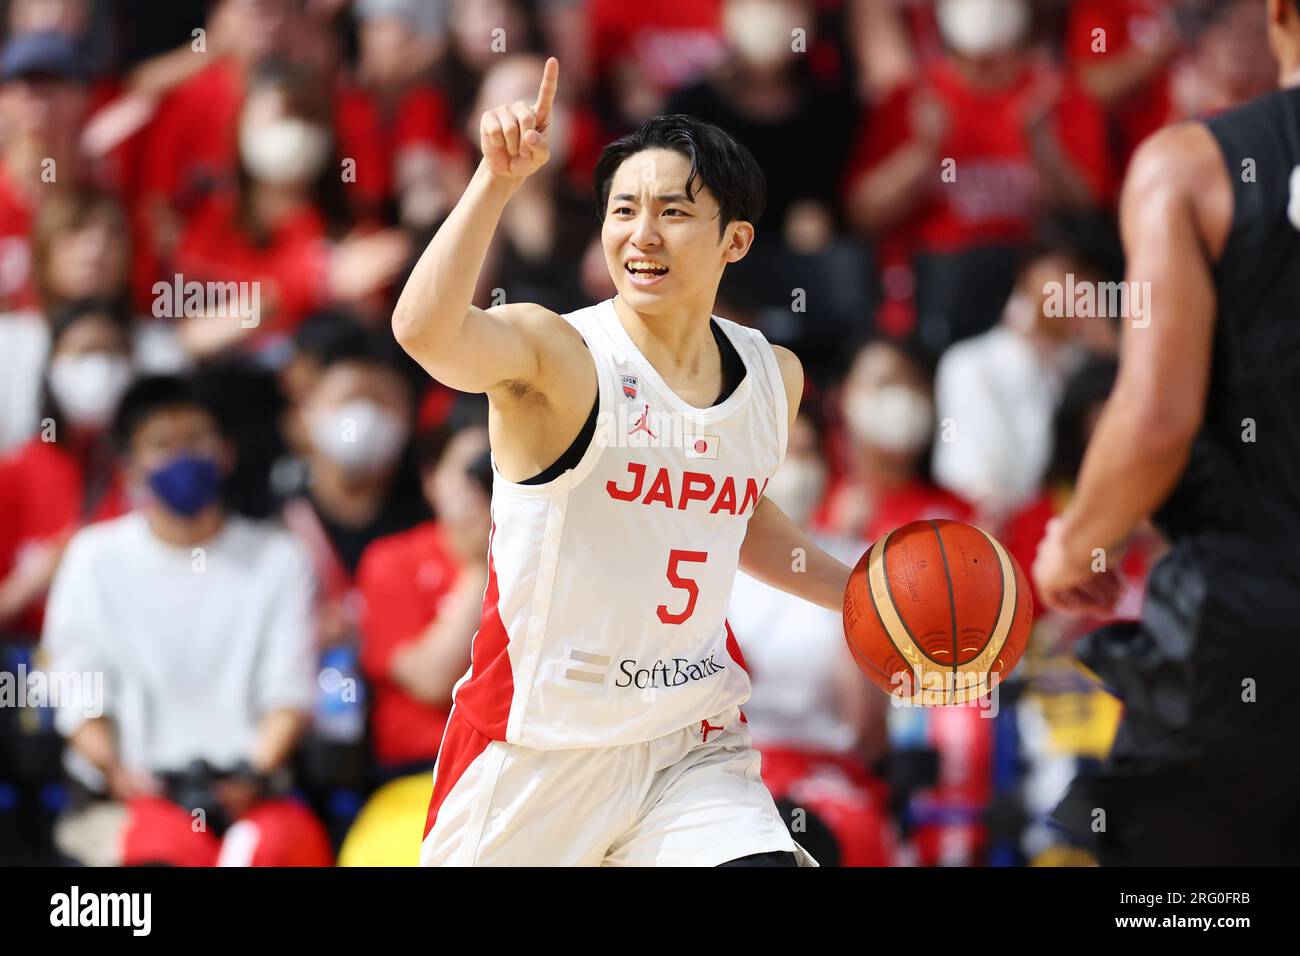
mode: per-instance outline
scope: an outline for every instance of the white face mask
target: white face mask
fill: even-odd
[[[326,129],[298,118],[282,118],[266,124],[242,124],[239,139],[240,155],[251,176],[263,182],[277,184],[310,182],[320,173],[329,158],[330,134]]]
[[[109,353],[92,353],[83,355],[58,357],[52,361],[48,374],[49,386],[54,399],[71,424],[78,426],[99,427],[106,425],[114,413],[119,399],[132,380],[132,365],[126,357]]]
[[[826,469],[822,463],[813,459],[787,458],[767,484],[765,494],[798,525],[806,527],[822,499],[826,484]]]
[[[771,0],[734,0],[727,4],[724,15],[724,28],[727,39],[744,58],[757,65],[768,66],[779,62],[792,54],[793,30],[802,25],[795,22],[791,11],[785,4]],[[802,24],[807,30],[810,24]]]
[[[936,11],[939,29],[946,44],[956,53],[971,56],[986,55],[1010,51],[1018,45],[1029,27],[1029,7],[1025,0],[939,0]]]
[[[342,468],[353,473],[366,474],[382,471],[392,465],[404,447],[408,433],[407,427],[399,418],[380,405],[368,399],[359,399],[347,403],[312,421],[310,432],[315,448]]]
[[[918,452],[929,442],[934,427],[932,402],[925,396],[907,386],[891,385],[852,398],[846,408],[847,423],[852,432],[862,441],[887,451],[902,454]]]

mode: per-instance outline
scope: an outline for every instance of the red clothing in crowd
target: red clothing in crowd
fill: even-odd
[[[588,24],[594,73],[601,82],[606,82],[619,60],[632,60],[639,66],[645,80],[660,91],[674,91],[699,78],[703,72],[721,60],[725,50],[721,34],[721,0],[665,0],[649,5],[629,4],[621,0],[593,0],[589,5]]]
[[[233,60],[219,59],[172,90],[162,102],[146,134],[147,144],[141,151],[140,189],[142,193],[160,195],[171,202],[183,205],[196,188],[208,183],[228,184],[233,178],[238,152],[238,118],[244,96],[244,82],[241,70]]]
[[[58,444],[42,441],[37,436],[0,461],[0,580],[6,578],[20,561],[25,548],[46,542],[86,522],[82,514],[85,485],[82,467],[75,457]],[[128,502],[121,476],[115,473],[108,486],[93,505],[89,521],[100,521],[116,517],[128,511]],[[38,636],[43,622],[44,598],[31,603],[7,629]]]
[[[426,147],[438,153],[452,152],[460,148],[460,141],[452,128],[452,117],[449,105],[440,91],[428,86],[413,87],[401,97],[391,117],[384,116],[377,98],[368,91],[354,86],[342,86],[335,95],[335,118],[339,156],[356,160],[356,180],[354,186],[362,201],[362,212],[371,213],[394,194],[396,161],[402,150],[411,147]]]
[[[913,98],[923,91],[932,94],[944,108],[948,126],[937,153],[943,160],[953,159],[954,181],[945,182],[936,168],[923,197],[897,233],[913,251],[949,253],[989,244],[1020,243],[1030,239],[1038,210],[1039,178],[1024,125],[1024,107],[1038,83],[1048,81],[1050,74],[1039,67],[1027,67],[1013,84],[999,89],[972,88],[949,61],[937,61],[926,68],[919,84],[899,90],[864,116],[864,130],[850,165],[849,181],[869,172],[912,138]],[[1104,113],[1071,77],[1060,74],[1061,88],[1053,110],[1053,131],[1065,154],[1080,171],[1098,200],[1107,196],[1111,186]]]
[[[18,189],[10,180],[8,171],[0,163],[0,311],[15,311],[33,308],[36,304],[36,297],[32,281],[32,252],[29,239],[32,222],[32,211]]]
[[[1064,48],[1067,62],[1076,69],[1088,67],[1136,50],[1149,49],[1159,41],[1161,20],[1168,16],[1171,4],[1166,0],[1076,0],[1071,6]],[[1112,109],[1111,114],[1117,129],[1119,170],[1123,169],[1132,153],[1142,140],[1170,121],[1173,112],[1171,70],[1167,64]],[[1103,41],[1104,49],[1097,49]]]
[[[260,282],[261,323],[258,327],[258,335],[274,330],[275,334],[290,335],[304,317],[326,302],[328,253],[325,221],[314,207],[306,203],[285,217],[271,230],[267,244],[260,247],[239,221],[238,206],[234,196],[225,194],[211,198],[196,211],[185,231],[175,257],[176,269],[186,281]]]
[[[845,496],[851,494],[850,482],[842,478],[831,485],[812,521],[818,530],[833,531],[873,542],[884,534],[913,521],[942,518],[969,522],[973,513],[969,504],[945,489],[918,481],[914,481],[889,492],[878,501],[869,520],[860,528],[842,529],[835,515],[843,505]]]
[[[415,699],[390,677],[392,657],[399,648],[418,640],[438,613],[442,601],[454,584],[459,572],[435,522],[426,522],[410,530],[375,541],[364,553],[356,576],[362,597],[361,649],[360,664],[373,689],[372,738],[377,763],[390,766],[433,760],[437,755],[449,711]]]
[[[1031,573],[1038,549],[1045,535],[1047,523],[1064,510],[1068,495],[1045,490],[1009,518],[998,537],[1029,578],[1035,609],[1042,609],[1043,605]],[[1119,569],[1125,580],[1137,591],[1140,607],[1140,592],[1144,591],[1146,575],[1151,565],[1150,542],[1139,537],[1126,549]],[[1131,605],[1123,602],[1116,609],[1116,618],[1136,616]]]
[[[860,760],[848,754],[818,753],[802,749],[762,746],[761,775],[775,800],[787,799],[809,810],[824,821],[835,837],[841,853],[840,865],[847,867],[887,866],[893,863],[894,849],[888,813],[888,789],[883,782],[869,773]]]
[[[222,839],[207,830],[195,830],[191,811],[162,798],[147,797],[130,800],[126,806],[127,812],[119,842],[122,866],[160,864],[195,867],[228,866],[326,867],[334,865],[334,855],[325,829],[308,808],[296,800],[286,798],[259,800],[231,826]]]
[[[988,830],[983,816],[993,794],[992,775],[994,721],[985,710],[977,707],[957,706],[924,709],[928,745],[937,752],[939,761],[938,779],[934,787],[919,792],[913,796],[909,808],[916,826],[909,837],[916,854],[915,864],[923,866],[967,866],[981,864],[986,847]]]

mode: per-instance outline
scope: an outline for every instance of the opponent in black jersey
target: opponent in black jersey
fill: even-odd
[[[1033,570],[1044,602],[1058,610],[1107,615],[1119,590],[1113,572],[1094,573],[1094,549],[1103,548],[1112,569],[1125,537],[1148,515],[1169,535],[1173,549],[1150,573],[1142,621],[1109,625],[1080,642],[1079,656],[1124,703],[1124,714],[1111,753],[1098,773],[1077,779],[1055,813],[1056,821],[1092,845],[1102,864],[1300,863],[1300,762],[1294,758],[1300,699],[1300,0],[1267,0],[1270,39],[1281,66],[1281,90],[1209,120],[1171,126],[1152,137],[1137,151],[1125,184],[1120,211],[1130,282],[1144,283],[1148,311],[1141,321],[1125,319],[1119,377],[1089,446],[1072,506],[1049,528]]]

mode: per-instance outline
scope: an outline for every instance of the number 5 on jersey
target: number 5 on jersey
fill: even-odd
[[[686,621],[694,611],[697,602],[699,591],[697,582],[693,578],[683,577],[678,572],[678,565],[682,562],[703,562],[707,560],[708,552],[673,549],[669,553],[669,558],[666,574],[674,589],[686,590],[688,596],[685,609],[678,613],[670,613],[666,604],[662,604],[657,607],[657,614],[660,621],[666,624],[680,624]]]

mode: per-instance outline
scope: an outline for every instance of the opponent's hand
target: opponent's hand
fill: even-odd
[[[1045,536],[1039,547],[1032,571],[1033,577],[1043,603],[1049,608],[1063,613],[1094,617],[1106,617],[1112,613],[1123,591],[1124,580],[1116,570],[1093,572],[1090,561],[1084,559],[1067,546],[1064,535],[1064,525],[1059,517],[1048,522]]]
[[[480,143],[486,165],[494,175],[502,178],[521,181],[545,164],[549,157],[549,147],[547,137],[558,80],[559,61],[551,56],[546,62],[537,97],[531,106],[520,100],[510,106],[501,106],[483,113],[480,122]]]

